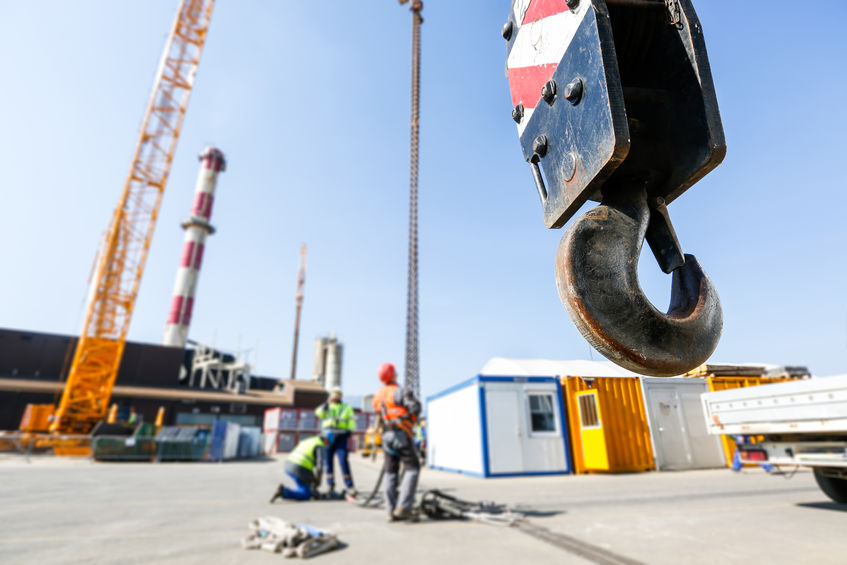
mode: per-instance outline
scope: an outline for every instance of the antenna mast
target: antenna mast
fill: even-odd
[[[301,255],[297,281],[296,302],[296,312],[292,356],[290,380],[296,379],[296,369],[298,348],[299,336],[300,322],[304,293],[306,270],[307,248],[306,244],[302,244],[300,256]]]

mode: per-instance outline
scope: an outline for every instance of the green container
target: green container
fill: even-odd
[[[154,439],[149,437],[145,438],[113,436],[97,436],[92,439],[92,457],[99,461],[152,461],[156,454],[157,445]]]

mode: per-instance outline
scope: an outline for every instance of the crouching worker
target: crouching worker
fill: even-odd
[[[325,450],[331,441],[330,434],[322,433],[323,434],[300,441],[292,452],[287,457],[284,468],[287,475],[294,481],[296,488],[287,488],[282,483],[270,501],[272,503],[278,498],[289,499],[301,501],[309,500],[315,495],[320,484]]]

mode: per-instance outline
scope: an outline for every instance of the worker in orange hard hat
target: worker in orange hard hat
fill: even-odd
[[[385,474],[385,499],[390,521],[403,520],[417,520],[413,510],[420,468],[420,461],[414,443],[414,426],[421,409],[420,403],[412,391],[398,385],[396,381],[396,369],[392,363],[383,363],[378,370],[378,376],[383,385],[374,395],[373,404],[374,409],[380,416],[384,428],[382,443],[385,454],[384,470]],[[398,500],[398,472],[401,461],[406,469]]]

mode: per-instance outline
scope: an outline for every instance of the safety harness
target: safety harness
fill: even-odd
[[[378,399],[379,403],[380,413],[383,423],[387,426],[401,429],[408,435],[410,440],[413,438],[413,429],[415,418],[406,407],[398,405],[394,400],[394,396],[398,387],[397,383],[386,385],[379,391],[380,395]],[[387,405],[386,398],[390,399],[390,406]]]

